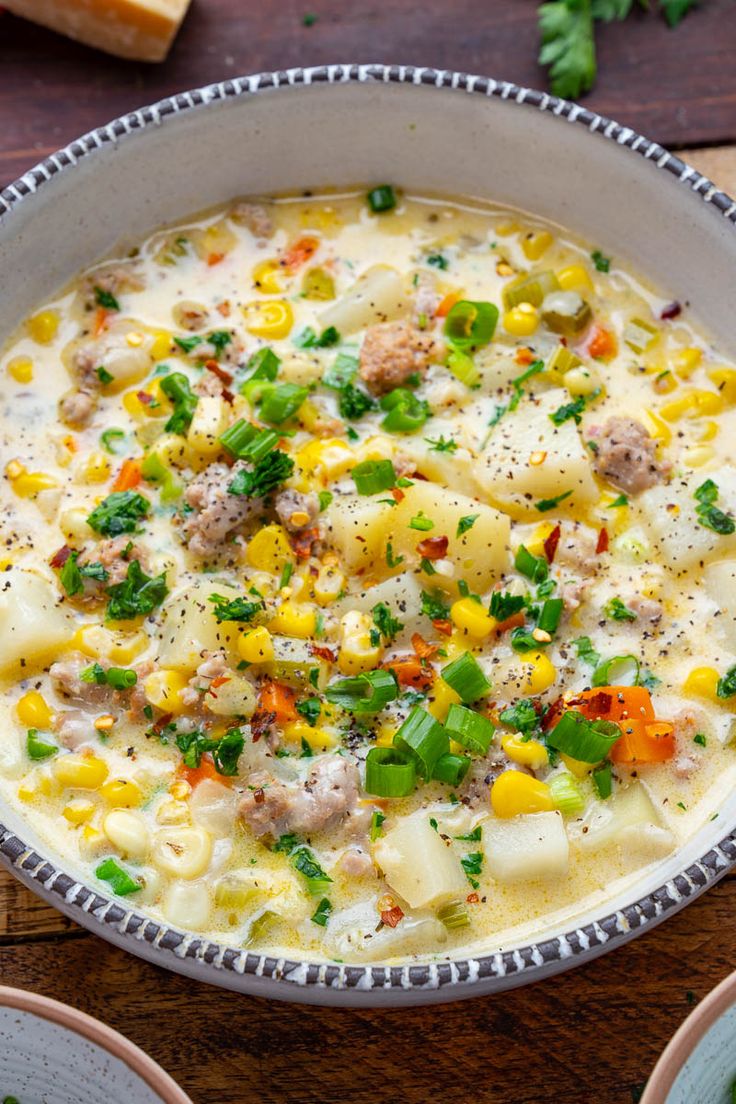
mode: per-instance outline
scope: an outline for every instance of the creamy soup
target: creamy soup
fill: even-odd
[[[733,786],[732,709],[736,694],[735,369],[714,351],[685,306],[664,301],[614,256],[520,213],[434,197],[406,196],[388,186],[347,194],[239,201],[162,232],[89,270],[22,324],[0,357],[2,512],[0,789],[56,854],[98,888],[165,922],[248,948],[347,962],[450,955],[462,946],[493,947],[538,934],[610,895],[693,836]]]

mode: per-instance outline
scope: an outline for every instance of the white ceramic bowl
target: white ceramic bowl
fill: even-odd
[[[503,82],[443,71],[374,65],[338,65],[245,77],[176,96],[95,130],[40,164],[0,194],[0,338],[78,270],[123,241],[134,241],[155,227],[234,196],[388,180],[410,191],[462,193],[524,208],[573,229],[605,251],[625,259],[672,297],[687,302],[724,349],[736,353],[736,332],[732,325],[732,274],[736,266],[736,204],[679,159],[634,132],[575,105]],[[61,862],[12,808],[0,808],[0,857],[24,882],[71,917],[111,941],[162,966],[230,988],[283,999],[342,1005],[395,1005],[464,998],[524,984],[590,959],[662,920],[717,880],[736,859],[736,792],[679,852],[647,868],[604,903],[564,921],[550,922],[532,944],[488,947],[473,956],[396,966],[319,963],[273,958],[169,929],[85,884],[86,873]]]
[[[22,990],[0,986],[0,1091],[2,1098],[15,1097],[22,1104],[140,1104],[192,1104],[191,1100],[153,1060],[126,1038],[99,1021],[65,1004]]]

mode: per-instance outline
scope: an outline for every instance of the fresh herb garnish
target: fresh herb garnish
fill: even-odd
[[[438,620],[443,621],[449,619],[450,613],[450,608],[439,597],[437,592],[433,595],[423,590],[421,592],[421,603],[420,612],[432,620]]]
[[[394,638],[403,628],[403,623],[392,615],[389,606],[384,602],[380,602],[371,609],[373,621],[386,643],[390,643]]]
[[[263,602],[252,602],[244,598],[240,597],[231,600],[213,592],[208,599],[214,606],[213,612],[218,624],[225,621],[232,622],[250,622],[260,612],[265,608]]]
[[[331,912],[333,907],[328,898],[324,897],[320,901],[315,911],[311,917],[311,921],[319,926],[326,927]]]
[[[242,469],[237,472],[228,488],[229,493],[236,495],[243,495],[249,497],[262,497],[283,483],[292,473],[294,469],[294,460],[281,450],[275,449],[257,462],[251,471]]]
[[[525,598],[520,595],[516,595],[506,592],[494,591],[491,596],[489,611],[491,616],[501,623],[522,610],[525,604]]]
[[[148,615],[155,608],[161,604],[168,593],[165,571],[153,578],[144,573],[137,559],[129,562],[126,579],[106,589],[109,601],[106,613],[107,618],[113,620],[128,620],[135,617]]]
[[[461,864],[473,889],[477,889],[479,885],[478,877],[481,875],[484,856],[482,852],[476,852],[467,854],[461,858]]]
[[[425,440],[430,446],[430,450],[441,452],[454,453],[458,447],[457,442],[452,438],[446,438],[442,435],[436,439],[425,438]]]
[[[719,494],[719,488],[713,480],[709,479],[699,486],[693,494],[698,503],[696,514],[701,525],[721,535],[729,535],[736,531],[736,523],[732,517],[721,510],[715,504]]]
[[[120,304],[114,295],[110,292],[104,289],[99,286],[95,285],[93,289],[96,303],[101,307],[107,310],[116,311],[120,311]]]
[[[570,403],[564,404],[549,415],[550,419],[556,426],[560,426],[570,419],[574,419],[576,424],[580,424],[582,414],[585,410],[586,405],[586,401],[584,397],[580,396]]]
[[[637,613],[626,606],[622,600],[618,597],[613,597],[607,602],[603,608],[605,615],[610,619],[616,621],[635,621],[637,618]]]
[[[463,516],[459,519],[456,531],[456,537],[458,538],[471,529],[480,515],[476,514],[474,515],[469,515]]]
[[[596,250],[591,253],[591,259],[597,271],[604,273],[608,273],[610,269],[611,257],[605,256],[600,250]]]
[[[129,490],[121,492],[114,492],[105,498],[88,516],[87,521],[91,528],[107,537],[115,537],[124,533],[134,532],[140,519],[146,516],[150,508],[150,502],[137,492]]]

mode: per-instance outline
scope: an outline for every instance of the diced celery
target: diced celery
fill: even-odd
[[[625,327],[623,333],[623,340],[634,352],[641,353],[647,349],[654,341],[658,334],[658,330],[655,326],[648,322],[638,318],[632,318]]]
[[[591,306],[576,292],[568,291],[556,291],[547,295],[542,304],[542,318],[547,327],[555,332],[568,336],[574,336],[581,333],[590,323],[592,316]]]
[[[536,307],[540,307],[547,294],[560,290],[560,285],[554,272],[550,270],[545,270],[540,272],[523,275],[504,287],[503,292],[503,304],[506,311],[522,303],[529,303]]]

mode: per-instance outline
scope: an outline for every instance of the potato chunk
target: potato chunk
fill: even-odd
[[[516,411],[505,415],[494,429],[474,471],[476,483],[481,493],[501,509],[507,509],[518,517],[540,517],[535,504],[541,500],[572,492],[564,501],[564,509],[579,509],[594,501],[598,494],[590,463],[578,428],[572,418],[557,427],[549,416],[570,400],[569,394],[564,389],[555,389],[535,397],[522,399]]]
[[[713,560],[732,555],[736,549],[736,534],[721,535],[701,524],[696,511],[699,504],[694,493],[704,481],[704,476],[694,473],[685,478],[675,478],[669,484],[656,486],[641,495],[638,502],[646,528],[651,539],[655,556],[678,573]],[[723,511],[736,512],[736,469],[728,465],[708,473],[707,478],[713,481],[718,489],[717,507]]]
[[[231,622],[218,623],[215,617],[213,604],[209,600],[210,594],[218,594],[230,600],[244,596],[243,592],[229,586],[212,581],[193,584],[170,597],[163,606],[159,634],[160,643],[159,660],[162,665],[187,671],[194,670],[202,660],[204,653],[230,647],[240,631],[237,623]]]
[[[385,574],[387,570],[385,559],[387,542],[391,539],[392,514],[395,507],[379,502],[377,496],[344,495],[335,498],[323,515],[325,526],[325,541],[339,553],[342,567],[352,573],[369,571],[373,574]]]
[[[731,651],[736,652],[736,560],[726,560],[716,563],[707,565],[704,574],[706,590],[710,598],[719,605],[720,615],[711,622],[716,632]]]
[[[72,620],[49,582],[39,574],[19,569],[4,572],[0,583],[0,673],[7,673],[19,667],[27,669],[55,656],[56,652],[69,638],[72,632]]]
[[[562,817],[557,811],[522,815],[505,820],[493,818],[483,822],[483,842],[488,872],[497,880],[506,883],[563,877],[567,873],[569,854],[569,844]]]
[[[581,821],[577,822],[571,833],[582,850],[592,852],[613,844],[620,846],[625,852],[664,853],[675,845],[672,835],[662,824],[661,819],[645,787],[636,782],[623,789],[618,789],[611,798],[591,805]]]
[[[342,334],[350,334],[376,323],[396,319],[408,312],[410,298],[406,293],[403,279],[395,269],[385,265],[375,265],[362,274],[352,287],[334,304],[321,313],[318,320],[323,328],[333,326]]]
[[[458,859],[430,824],[428,813],[420,812],[402,820],[380,838],[374,848],[374,858],[384,873],[389,886],[413,908],[431,907],[451,898],[465,897],[467,884]]]

